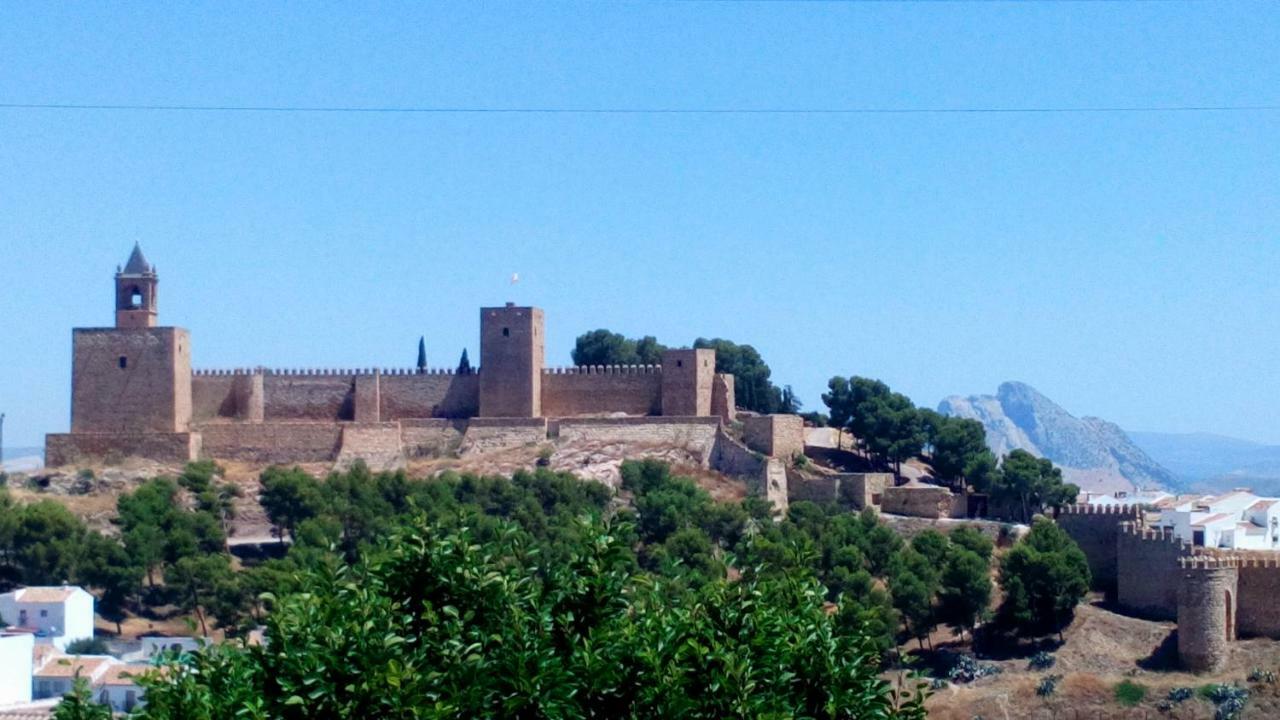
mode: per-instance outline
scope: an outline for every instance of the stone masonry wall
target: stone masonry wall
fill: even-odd
[[[796,415],[765,415],[743,417],[744,441],[749,448],[768,455],[788,460],[797,454],[803,454],[805,436],[803,419]]]
[[[381,379],[381,419],[385,421],[412,418],[467,418],[475,416],[479,411],[479,376],[475,373],[459,375],[452,372],[435,371],[421,374],[382,374]]]
[[[46,436],[46,465],[52,467],[75,464],[83,460],[109,458],[141,457],[166,463],[181,464],[197,458],[201,448],[201,435],[197,433],[148,433],[99,433],[51,434]]]
[[[952,513],[954,494],[945,487],[930,487],[910,486],[888,487],[882,492],[881,510],[886,513],[918,517],[935,518],[951,517]]]
[[[732,374],[722,373],[715,373],[712,388],[711,413],[721,418],[722,422],[729,423],[734,422],[737,416],[736,409],[736,400],[735,379]]]
[[[1237,602],[1238,608],[1237,631],[1240,636],[1263,636],[1280,640],[1280,555],[1273,553],[1258,553],[1243,556],[1238,571],[1238,585]]]
[[[72,404],[71,433],[103,432],[126,433],[148,432],[171,433],[188,431],[191,414],[190,376],[190,340],[186,330],[170,327],[125,329],[74,329],[73,334]]]
[[[203,454],[214,459],[240,460],[248,462],[286,464],[290,463],[333,461],[339,451],[343,426],[336,422],[264,422],[260,423],[215,423],[202,426]]]
[[[718,418],[629,417],[625,418],[564,418],[551,423],[552,434],[564,442],[587,443],[591,442],[620,443],[639,445],[658,445],[684,448],[699,458],[700,463],[708,464],[715,445],[719,422]]]
[[[333,421],[354,419],[354,390],[356,373],[345,373],[327,375],[317,374],[269,373],[264,376],[264,415],[266,421],[298,420]]]
[[[552,369],[543,370],[541,387],[543,414],[548,417],[570,417],[580,415],[615,413],[643,416],[662,414],[662,379],[661,368],[654,366],[611,366]]]
[[[1182,542],[1168,529],[1146,528],[1135,522],[1124,522],[1118,529],[1116,562],[1114,566],[1117,603],[1133,614],[1155,619],[1172,620],[1177,616],[1179,560],[1191,556],[1195,549],[1190,545]]]
[[[461,454],[491,452],[514,448],[539,445],[547,440],[547,421],[543,418],[473,418],[469,422],[460,449]]]
[[[1137,521],[1141,512],[1133,506],[1106,506],[1075,505],[1062,508],[1056,519],[1057,523],[1080,547],[1088,560],[1094,587],[1107,593],[1109,597],[1114,597],[1117,589],[1117,541],[1122,523]]]
[[[425,457],[450,457],[459,451],[468,424],[467,420],[441,419],[400,419],[402,445],[408,458]]]

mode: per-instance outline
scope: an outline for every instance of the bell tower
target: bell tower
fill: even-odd
[[[157,300],[158,277],[153,266],[148,263],[139,246],[136,242],[132,252],[123,270],[118,268],[115,278],[116,302],[116,312],[115,327],[120,328],[144,328],[157,326]]]

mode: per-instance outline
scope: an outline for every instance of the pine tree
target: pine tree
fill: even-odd
[[[417,369],[418,373],[425,373],[427,368],[427,363],[425,347],[425,337],[420,337],[418,349],[417,364]]]
[[[464,348],[457,368],[457,374],[471,374],[472,369],[466,348]]]

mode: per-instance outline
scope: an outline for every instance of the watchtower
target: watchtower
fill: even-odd
[[[481,308],[481,359],[479,375],[480,397],[479,415],[483,417],[537,417],[541,415],[541,381],[545,360],[544,315],[539,307],[518,307],[508,302],[504,307]]]
[[[78,328],[73,330],[72,433],[102,433],[187,432],[191,417],[191,374],[189,333],[185,329],[173,327],[157,327],[157,275],[139,248],[136,244],[126,264],[115,276],[115,328]]]
[[[1238,563],[1237,559],[1199,556],[1180,559],[1177,615],[1178,655],[1184,667],[1193,672],[1217,671],[1227,662],[1231,642],[1236,638]]]
[[[707,416],[711,414],[713,380],[715,376],[716,356],[714,349],[680,349],[666,351],[662,358],[662,414],[666,416]]]
[[[133,250],[123,269],[118,269],[115,277],[116,295],[116,312],[115,327],[120,328],[154,327],[157,323],[157,294],[158,278],[154,268],[147,261],[139,245],[135,243]]]

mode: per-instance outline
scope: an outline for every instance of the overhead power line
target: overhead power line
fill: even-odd
[[[943,107],[770,107],[759,108],[739,107],[578,107],[532,106],[495,107],[479,106],[320,106],[143,104],[18,103],[0,103],[0,110],[111,111],[215,113],[404,114],[603,115],[917,115],[940,114],[1053,114],[1267,112],[1280,111],[1280,104],[1222,105],[1140,105],[1004,107],[995,106]]]

